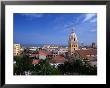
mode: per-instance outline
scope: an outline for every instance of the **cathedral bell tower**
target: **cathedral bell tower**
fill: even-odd
[[[68,49],[69,55],[74,55],[75,50],[78,50],[78,40],[76,35],[75,32],[72,31],[69,37],[69,44]]]

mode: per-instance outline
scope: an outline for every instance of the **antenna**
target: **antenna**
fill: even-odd
[[[74,33],[74,28],[72,28],[72,33]]]

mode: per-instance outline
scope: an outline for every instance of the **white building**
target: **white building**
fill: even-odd
[[[32,51],[36,51],[37,49],[37,47],[29,47],[29,50]]]
[[[68,48],[60,48],[58,51],[58,55],[65,54],[67,51],[68,53]]]
[[[14,56],[16,56],[20,55],[21,52],[21,48],[20,44],[14,44],[14,49],[13,50]]]

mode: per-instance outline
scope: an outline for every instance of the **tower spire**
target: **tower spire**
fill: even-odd
[[[74,28],[72,28],[72,33],[74,33]]]

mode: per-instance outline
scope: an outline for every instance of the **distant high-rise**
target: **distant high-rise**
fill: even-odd
[[[20,48],[21,50],[20,44],[14,44],[14,56],[20,55]]]
[[[76,49],[77,51],[78,49],[78,40],[75,32],[72,31],[69,37],[69,42],[68,51],[70,55],[73,55]]]
[[[96,48],[96,45],[93,41],[92,46],[92,48]]]

